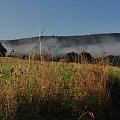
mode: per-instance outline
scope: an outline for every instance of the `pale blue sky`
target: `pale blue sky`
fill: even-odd
[[[0,39],[7,39],[20,38],[25,37],[38,36],[39,32],[39,30],[41,30],[45,27],[45,31],[43,35],[82,35],[86,34],[103,33],[120,32],[120,0],[0,0]]]

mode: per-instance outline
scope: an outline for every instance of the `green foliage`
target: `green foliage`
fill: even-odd
[[[112,70],[111,73],[113,75],[119,78],[120,78],[120,70]]]
[[[60,69],[60,73],[61,81],[60,80],[61,83],[64,87],[66,89],[70,87],[70,85],[69,85],[72,80],[72,84],[74,87],[74,78],[76,73],[75,70],[74,66],[66,65],[64,66]]]

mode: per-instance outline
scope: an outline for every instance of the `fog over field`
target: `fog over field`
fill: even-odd
[[[40,37],[27,38],[11,40],[2,40],[0,41],[5,48],[7,49],[7,54],[10,54],[11,50],[14,49],[14,54],[24,54],[24,55],[28,54],[30,55],[35,53],[39,54],[40,50],[39,51],[40,45],[40,40],[41,42],[42,51],[48,52],[50,51],[57,55],[63,55],[69,52],[79,52],[83,51],[91,53],[92,56],[94,57],[98,57],[104,54],[105,55],[120,55],[120,33],[112,33],[110,34],[96,34],[92,35],[74,36],[42,36],[39,38]]]

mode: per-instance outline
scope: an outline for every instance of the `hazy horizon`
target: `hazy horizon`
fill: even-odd
[[[7,54],[9,54],[13,48],[15,52],[15,54],[32,54],[34,55],[35,51],[37,54],[41,54],[39,53],[39,49],[36,52],[36,48],[38,48],[40,47],[40,40],[41,40],[41,50],[49,53],[49,47],[51,50],[51,52],[56,51],[55,56],[58,55],[64,55],[67,53],[72,52],[76,52],[78,53],[82,51],[87,51],[85,52],[91,53],[92,56],[97,57],[103,56],[103,51],[105,56],[110,55],[120,55],[119,49],[120,43],[120,34],[97,34],[99,35],[77,36],[71,36],[65,37],[51,36],[43,37],[40,39],[39,38],[39,37],[32,38],[20,39],[13,41],[15,40],[10,41],[12,40],[4,41],[6,40],[1,41],[2,45],[7,49]]]

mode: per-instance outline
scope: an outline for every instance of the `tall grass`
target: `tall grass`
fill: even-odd
[[[76,63],[54,62],[37,61],[29,60],[23,60],[12,58],[0,58],[0,86],[1,84],[0,91],[0,120],[88,120],[92,119],[103,120],[109,120],[110,116],[111,108],[111,103],[109,89],[108,90],[107,85],[110,75],[111,68],[107,63],[103,62],[95,64],[88,64],[86,63],[82,64]]]

